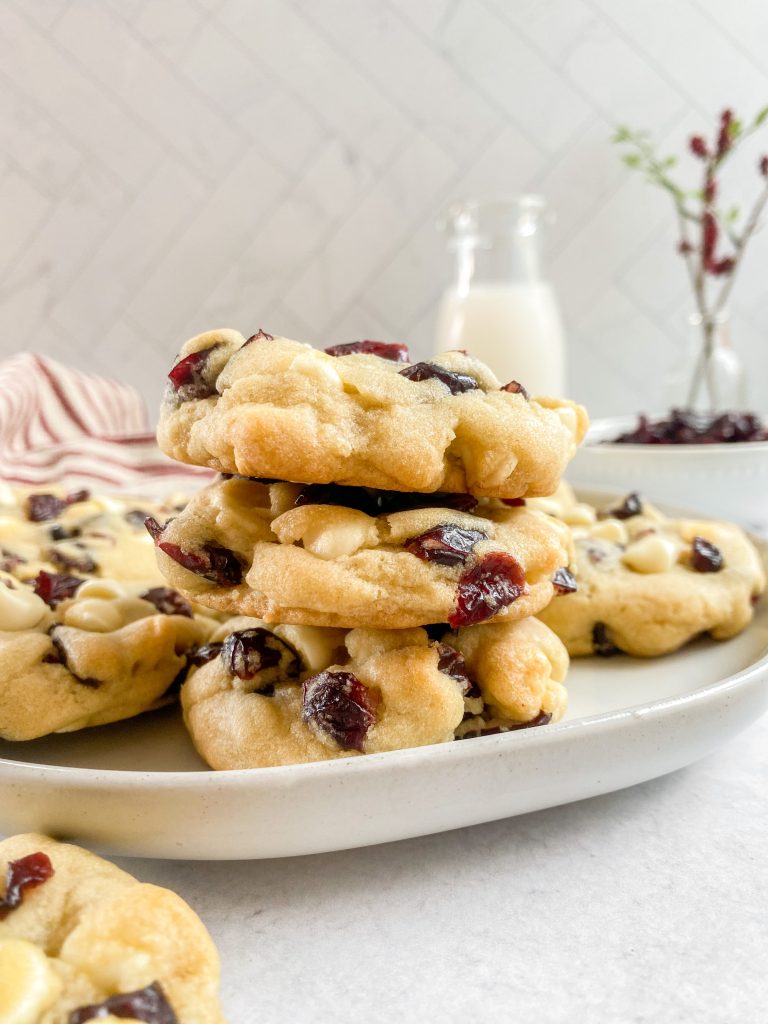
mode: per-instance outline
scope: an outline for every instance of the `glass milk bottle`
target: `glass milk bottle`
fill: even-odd
[[[557,302],[551,285],[541,277],[539,245],[541,221],[545,203],[540,196],[528,195],[508,200],[470,200],[451,205],[439,226],[446,232],[449,248],[456,256],[456,278],[443,295],[437,321],[434,353],[462,348],[489,365],[502,382],[518,380],[531,395],[564,396],[565,384],[565,341]]]

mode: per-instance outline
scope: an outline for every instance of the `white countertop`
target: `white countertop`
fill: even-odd
[[[289,860],[207,863],[124,860],[119,863],[142,879],[175,888],[202,915],[219,947],[223,964],[223,1002],[230,1024],[360,1024],[503,1020],[521,1024],[746,1024],[766,1020],[768,929],[765,895],[768,879],[768,717],[707,759],[674,774],[621,792],[496,823],[374,848]]]

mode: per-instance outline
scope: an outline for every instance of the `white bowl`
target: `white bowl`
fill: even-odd
[[[732,520],[751,526],[764,527],[768,524],[768,442],[745,442],[693,445],[651,445],[606,443],[612,438],[633,428],[637,417],[617,417],[593,422],[585,441],[569,468],[568,477],[574,484],[628,492],[636,491],[650,500],[677,504],[697,509],[704,515]]]

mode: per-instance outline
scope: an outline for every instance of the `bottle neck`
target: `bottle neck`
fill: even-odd
[[[455,283],[459,293],[465,293],[472,287],[480,285],[505,285],[538,283],[542,280],[538,241],[535,234],[524,236],[518,235],[479,239],[475,238],[455,239],[452,246],[456,257],[456,276]]]

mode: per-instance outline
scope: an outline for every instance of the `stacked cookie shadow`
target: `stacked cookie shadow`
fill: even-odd
[[[168,522],[147,519],[162,573],[173,589],[225,619],[197,654],[180,694],[186,723],[200,755],[214,768],[225,769],[296,763],[417,746],[545,724],[563,715],[568,654],[554,633],[536,618],[558,592],[572,591],[570,530],[552,516],[526,507],[526,497],[553,493],[587,426],[585,411],[570,402],[530,398],[521,383],[500,383],[486,366],[462,351],[447,352],[427,362],[412,363],[404,346],[363,341],[322,350],[261,332],[248,339],[234,331],[220,329],[191,339],[172,368],[158,432],[159,445],[169,456],[222,474]]]

